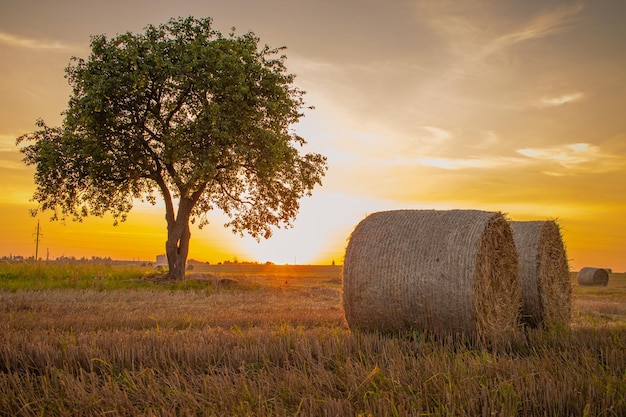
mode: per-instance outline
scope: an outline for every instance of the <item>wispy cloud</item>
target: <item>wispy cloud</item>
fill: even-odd
[[[541,38],[563,30],[571,23],[573,17],[581,11],[583,7],[581,3],[572,5],[560,7],[538,16],[525,25],[520,29],[503,35],[494,39],[485,46],[482,54],[487,55],[498,52],[520,42]]]
[[[16,35],[0,31],[0,44],[21,48],[45,50],[67,50],[73,48],[69,45],[58,41],[51,41],[21,37]]]
[[[499,158],[482,158],[478,157],[472,158],[453,158],[431,157],[421,157],[416,159],[415,162],[419,163],[420,165],[427,166],[449,170],[456,170],[472,168],[493,168],[508,165],[513,161]]]
[[[22,162],[9,159],[5,159],[0,157],[0,163],[1,169],[6,170],[20,170],[20,171],[29,169],[29,167]]]
[[[395,159],[393,163],[404,164],[415,164],[449,170],[476,169],[486,169],[539,166],[544,175],[560,176],[587,173],[594,173],[611,172],[623,169],[626,165],[621,156],[612,154],[604,151],[598,146],[587,143],[575,143],[545,148],[525,148],[516,150],[517,156],[476,155],[464,157],[421,156],[414,158],[406,158]]]
[[[581,92],[575,92],[571,93],[553,97],[544,97],[540,100],[539,105],[541,107],[559,106],[575,101],[585,98],[585,94]]]
[[[16,145],[16,140],[19,135],[18,134],[12,135],[0,134],[0,153],[5,152],[18,152],[18,148],[19,149]]]
[[[620,157],[603,152],[601,148],[595,145],[584,143],[574,143],[555,147],[545,148],[531,148],[517,149],[517,153],[533,160],[547,162],[555,165],[552,170],[545,171],[546,174],[560,176],[569,174],[609,172],[621,169],[625,164]],[[567,169],[567,171],[558,171],[559,166]]]
[[[495,26],[487,24],[489,17],[477,15],[464,16],[459,14],[456,7],[446,6],[441,6],[437,3],[431,3],[426,10],[431,16],[429,22],[434,30],[443,36],[446,41],[447,47],[455,58],[451,74],[452,78],[472,76],[476,77],[491,69],[494,61],[489,59],[495,56],[499,57],[495,62],[506,63],[510,61],[508,57],[511,47],[529,41],[544,38],[563,31],[569,28],[583,8],[582,4],[577,3],[573,5],[563,6],[544,11],[532,18],[514,24],[513,29],[509,24],[506,29],[495,33],[490,30]]]
[[[578,143],[549,148],[526,148],[517,150],[518,153],[527,157],[535,159],[547,160],[556,162],[567,165],[583,163],[597,158],[600,153],[599,147],[585,143]]]
[[[422,129],[430,134],[423,138],[423,140],[429,143],[436,144],[440,144],[447,141],[453,137],[452,133],[442,128],[434,126],[421,126]]]

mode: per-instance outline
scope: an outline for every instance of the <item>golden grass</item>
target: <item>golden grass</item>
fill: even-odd
[[[617,305],[626,301],[626,276],[613,273],[608,288],[573,286],[572,329],[531,330],[506,346],[487,347],[464,343],[455,338],[421,332],[397,335],[351,332],[344,323],[340,306],[341,268],[304,267],[291,269],[228,269],[199,271],[202,279],[232,279],[233,286],[175,291],[166,289],[112,290],[69,289],[0,291],[0,416],[121,416],[126,415],[181,416],[335,416],[499,415],[510,416],[569,415],[617,416],[626,414],[626,311]]]
[[[574,321],[572,326],[576,328],[600,325],[604,327],[619,327],[626,326],[626,273],[611,273],[609,282],[607,286],[589,286],[577,284],[577,273],[570,273],[573,294],[572,307]]]

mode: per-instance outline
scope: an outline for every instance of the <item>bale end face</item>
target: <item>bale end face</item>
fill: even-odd
[[[521,316],[524,323],[533,327],[545,326],[550,327],[560,327],[569,325],[571,314],[571,285],[569,275],[569,267],[565,248],[558,223],[551,221],[540,221],[510,222],[519,256],[523,304]]]
[[[490,340],[505,338],[518,330],[518,323],[522,300],[522,291],[519,279],[519,260],[510,225],[502,214],[496,213],[489,220],[485,228],[477,257],[476,268],[473,283],[473,304],[478,337]]]

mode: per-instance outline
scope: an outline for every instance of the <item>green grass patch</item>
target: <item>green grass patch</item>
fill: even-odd
[[[156,273],[153,269],[145,266],[110,263],[86,262],[66,262],[36,262],[4,263],[0,264],[0,290],[38,290],[61,289],[87,289],[110,290],[146,288],[150,288],[158,286],[149,279]]]

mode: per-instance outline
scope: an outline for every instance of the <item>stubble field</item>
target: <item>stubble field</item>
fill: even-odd
[[[123,415],[168,416],[482,416],[626,416],[626,274],[611,274],[608,287],[578,287],[573,274],[573,311],[571,328],[547,331],[529,330],[502,346],[477,345],[454,337],[438,337],[418,332],[391,335],[351,332],[345,324],[340,302],[341,267],[325,266],[223,265],[197,267],[184,283],[167,283],[146,275],[149,269],[91,265],[47,266],[0,264],[0,416],[110,416]]]

